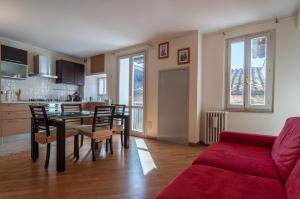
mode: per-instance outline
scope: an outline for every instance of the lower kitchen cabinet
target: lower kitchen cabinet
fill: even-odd
[[[0,104],[0,120],[1,126],[0,130],[1,132],[1,136],[7,136],[19,134],[26,133],[30,132],[31,128],[31,115],[30,113],[29,104]]]
[[[2,120],[2,136],[7,136],[19,134],[26,133],[30,132],[31,128],[30,119],[15,119],[13,120]]]
[[[31,115],[29,107],[29,104],[16,104],[13,103],[9,104],[0,104],[0,136],[7,136],[28,133],[31,131]],[[96,105],[100,106],[101,105],[105,105],[105,103],[101,102],[90,102],[88,103],[83,103],[83,110],[89,110],[94,111]],[[84,124],[92,124],[93,118],[84,118]]]

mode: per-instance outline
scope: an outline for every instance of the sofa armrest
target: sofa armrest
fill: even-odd
[[[237,132],[231,132],[223,131],[225,132],[220,132],[220,142],[229,142],[238,144],[242,144],[256,146],[271,148],[277,136],[262,135],[258,134],[253,134]]]

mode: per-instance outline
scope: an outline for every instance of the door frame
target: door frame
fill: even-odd
[[[189,122],[190,105],[189,101],[190,97],[190,67],[188,66],[184,66],[179,68],[174,68],[162,69],[158,71],[158,95],[159,95],[159,85],[160,78],[161,72],[167,72],[171,71],[186,70],[187,72],[187,113],[186,120],[187,128],[186,126],[187,138],[187,145],[189,142],[189,125],[190,127]],[[160,138],[159,135],[159,115],[158,113],[157,120],[157,136],[158,140]],[[160,96],[158,96],[157,106],[159,109],[159,97]],[[157,110],[157,114],[159,111],[160,110]]]
[[[146,103],[147,99],[147,68],[148,58],[147,54],[148,52],[145,48],[145,50],[134,52],[135,53],[124,54],[117,56],[117,76],[116,81],[117,79],[116,86],[116,100],[118,104],[119,102],[119,87],[120,67],[120,59],[125,58],[129,58],[129,64],[131,69],[132,67],[132,60],[131,60],[133,56],[142,55],[143,53],[144,57],[144,75],[143,90],[144,88],[143,95],[143,128],[141,133],[133,133],[133,131],[131,129],[131,123],[130,124],[130,135],[134,135],[133,136],[145,138],[146,137],[146,133],[145,131],[146,129],[147,113]],[[132,71],[130,71],[129,74],[129,79],[132,80]],[[131,82],[129,86],[130,91],[132,91],[132,84]],[[131,99],[129,99],[129,100],[131,104]],[[132,96],[128,96],[131,98],[132,98]],[[132,123],[132,118],[131,116],[131,121]],[[128,108],[128,106],[125,107]]]

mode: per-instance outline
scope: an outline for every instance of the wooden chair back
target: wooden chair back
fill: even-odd
[[[82,112],[82,104],[61,104],[61,109],[63,113],[66,112]],[[77,119],[73,118],[75,119],[70,119],[64,120],[67,126],[68,125],[76,124],[79,125],[83,125],[84,121],[83,118],[75,118]]]
[[[50,136],[50,127],[48,118],[45,105],[29,105],[32,116],[34,127],[35,132],[40,130],[42,131],[46,131],[46,135],[49,136]]]
[[[93,122],[92,131],[95,132],[97,127],[112,129],[113,125],[113,116],[115,111],[115,107],[113,106],[96,106],[94,111],[94,115]]]
[[[117,115],[124,116],[125,112],[126,105],[120,104],[113,104],[111,105],[115,107],[115,110],[114,115]],[[114,118],[114,122],[118,122],[116,123],[123,125],[123,119],[121,118]]]

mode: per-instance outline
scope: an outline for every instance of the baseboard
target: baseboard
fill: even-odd
[[[200,144],[201,145],[209,146],[210,145],[206,144],[202,141],[199,142]]]
[[[191,146],[198,146],[202,144],[200,142],[196,143],[189,142],[188,145]]]
[[[188,146],[202,146],[200,145],[205,146],[209,146],[203,143],[205,142],[200,142],[202,141],[195,143],[190,142],[189,141]],[[154,136],[146,136],[145,138],[147,139],[158,140],[158,137]]]
[[[151,139],[156,140],[159,139],[155,136],[146,136],[146,139]]]

